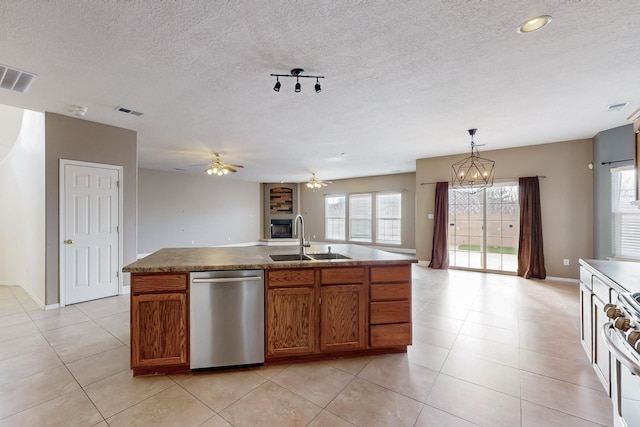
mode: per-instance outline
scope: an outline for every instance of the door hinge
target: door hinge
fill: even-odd
[[[119,226],[116,226],[116,233],[119,233]]]
[[[116,277],[119,278],[119,271],[116,271]]]
[[[321,305],[321,298],[319,298],[319,305]]]
[[[116,180],[116,187],[119,188],[119,180]]]

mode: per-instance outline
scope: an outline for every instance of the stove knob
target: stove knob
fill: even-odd
[[[620,316],[622,317],[617,317],[614,321],[614,325],[616,328],[626,332],[630,327],[630,320],[627,318]]]
[[[637,350],[638,350],[638,346],[640,345],[640,331],[631,331],[627,337],[627,339],[628,343]]]
[[[621,315],[621,311],[617,308],[615,304],[606,304],[604,307],[604,313],[605,311],[607,317],[613,319],[617,318]]]

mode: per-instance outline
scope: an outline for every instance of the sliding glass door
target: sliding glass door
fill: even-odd
[[[519,215],[518,184],[499,184],[474,194],[461,190],[449,189],[449,224],[448,231],[450,266],[475,270],[517,272],[518,235],[519,231]]]

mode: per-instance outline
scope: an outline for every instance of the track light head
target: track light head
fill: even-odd
[[[316,93],[320,93],[321,91],[321,87],[319,83],[319,80],[318,77],[315,85],[315,91]]]
[[[277,77],[277,81],[274,87],[274,91],[278,92],[280,91],[281,83],[280,83],[278,78]]]
[[[297,80],[295,87],[295,92],[297,93],[301,92],[301,84]]]
[[[319,81],[320,78],[324,78],[324,76],[308,75],[303,75],[305,69],[299,68],[295,68],[291,70],[289,74],[269,74],[273,77],[276,77],[277,80],[273,88],[274,92],[279,92],[281,88],[281,84],[279,81],[279,77],[283,77],[296,78],[295,90],[296,94],[301,92],[301,85],[299,79],[302,78],[316,78],[316,83],[314,87],[316,93],[321,93],[321,87]]]

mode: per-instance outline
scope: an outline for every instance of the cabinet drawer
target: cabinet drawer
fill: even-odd
[[[602,281],[596,276],[593,276],[592,279],[593,289],[593,293],[599,297],[605,304],[610,303],[610,287]]]
[[[372,325],[370,328],[370,347],[386,347],[410,345],[412,341],[411,336],[411,323],[400,323],[402,324],[380,325]]]
[[[376,324],[408,322],[411,320],[411,307],[409,301],[387,301],[383,302],[370,302],[370,324]]]
[[[345,268],[327,268],[321,270],[321,284],[325,285],[328,284],[360,284],[364,282],[364,268],[360,267],[349,267]]]
[[[267,273],[267,283],[269,288],[276,287],[297,286],[306,285],[313,286],[315,282],[314,277],[314,269],[284,269],[282,270],[269,270]]]
[[[399,300],[403,299],[408,300],[411,296],[411,287],[410,283],[397,283],[395,284],[372,284],[370,287],[370,294],[371,300]]]
[[[591,290],[592,288],[592,274],[585,268],[581,266],[580,267],[580,280],[587,288]]]
[[[401,266],[375,267],[371,267],[371,282],[411,282],[411,265],[403,265]]]
[[[166,292],[186,291],[187,287],[187,273],[182,273],[180,274],[150,274],[140,275],[134,274],[131,283],[131,291],[135,294],[143,293]]]

